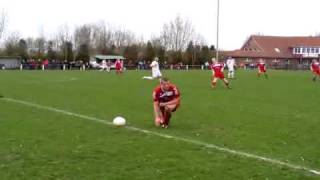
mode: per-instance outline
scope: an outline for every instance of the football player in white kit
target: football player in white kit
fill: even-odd
[[[228,78],[231,79],[229,78],[233,79],[234,77],[234,75],[235,71],[234,73],[235,69],[235,59],[231,58],[233,57],[228,57],[227,62],[226,60],[226,64],[228,69]]]
[[[159,65],[158,61],[159,61],[158,57],[155,57],[151,64],[150,65],[151,69],[152,67],[152,74],[151,78],[150,76],[144,76],[143,79],[147,79],[151,80],[161,78],[162,76],[161,71],[160,73]]]
[[[102,60],[100,67],[101,68],[100,71],[107,70],[107,64],[106,60]]]

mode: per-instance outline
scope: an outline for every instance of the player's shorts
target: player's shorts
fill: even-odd
[[[161,77],[162,75],[160,71],[153,71],[152,74],[153,79],[154,78]]]
[[[316,70],[313,70],[313,73],[319,75],[320,75],[320,69]]]
[[[216,73],[212,76],[215,78],[224,79],[225,78],[223,73]]]
[[[122,68],[117,66],[114,68],[118,71],[122,70],[120,69]]]
[[[230,69],[228,66],[228,71],[230,72],[234,72],[234,67],[230,67]]]
[[[259,73],[266,73],[266,69],[259,69]]]
[[[180,104],[179,102],[176,106],[171,112],[174,112],[179,108]],[[161,112],[164,113],[165,107],[160,107]]]

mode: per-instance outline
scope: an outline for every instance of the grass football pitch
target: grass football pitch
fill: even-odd
[[[150,71],[126,71],[123,75],[109,74],[105,72],[89,71],[0,71],[0,94],[5,95],[0,100],[0,179],[30,179],[34,180],[53,179],[75,180],[84,179],[164,179],[184,180],[191,179],[261,179],[266,180],[281,179],[320,179],[320,175],[311,172],[320,170],[320,113],[319,109],[320,97],[320,82],[311,82],[311,72],[295,71],[269,71],[269,79],[257,78],[255,71],[236,71],[236,80],[231,80],[231,90],[227,90],[220,81],[215,91],[210,88],[210,71],[163,71],[179,89],[181,93],[181,106],[173,115],[169,129],[161,129],[153,126],[152,92],[158,81],[141,80],[143,75],[150,75]],[[118,128],[109,124],[114,117],[120,115],[127,119],[127,126]]]

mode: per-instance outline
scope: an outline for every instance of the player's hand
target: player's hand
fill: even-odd
[[[164,122],[164,119],[161,117],[156,117],[156,121],[160,123],[161,124],[165,123]]]
[[[159,103],[159,106],[162,107],[166,106],[166,104],[164,103]]]
[[[164,122],[163,118],[159,117],[156,117],[155,121],[160,124],[162,124]]]

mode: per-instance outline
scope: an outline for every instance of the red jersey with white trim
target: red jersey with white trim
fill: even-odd
[[[180,97],[180,93],[178,89],[174,84],[170,84],[169,87],[170,88],[166,91],[162,90],[161,86],[160,85],[155,88],[153,92],[153,101],[156,102],[168,102],[174,100],[176,98]]]
[[[266,64],[264,63],[258,63],[257,66],[258,67],[260,71],[265,72],[266,70]]]
[[[222,63],[215,63],[217,64],[213,64],[211,65],[211,69],[214,73],[215,74],[223,74],[224,64]]]
[[[115,68],[117,69],[121,69],[121,63],[118,59],[115,63]]]
[[[315,71],[319,71],[320,70],[320,66],[319,62],[313,62],[311,65],[312,70]]]

